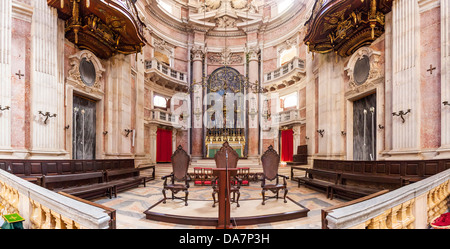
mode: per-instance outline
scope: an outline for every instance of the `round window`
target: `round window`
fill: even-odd
[[[85,59],[87,58],[82,58],[79,68],[81,79],[83,82],[85,84],[89,86],[93,86],[95,82],[96,76],[95,68],[92,62],[87,60]]]
[[[370,70],[370,60],[368,56],[365,55],[357,61],[354,68],[354,79],[357,84],[360,85],[366,82],[369,76]]]

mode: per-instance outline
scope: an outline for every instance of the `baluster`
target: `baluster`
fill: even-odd
[[[75,229],[74,226],[74,221],[68,218],[61,216],[61,219],[64,224],[65,229]]]
[[[10,200],[11,198],[11,190],[9,186],[5,184],[5,193],[4,200],[5,198],[5,203],[4,207],[5,207],[7,213],[9,213],[11,208]]]
[[[407,218],[408,216],[409,224],[407,226],[408,229],[414,229],[415,225],[414,227],[415,216],[414,218],[412,210],[415,203],[415,199],[412,199],[407,207],[406,212]]]
[[[50,210],[50,212],[53,218],[54,218],[55,224],[54,229],[63,229],[63,225],[64,223],[62,222],[61,215],[57,213],[54,211]]]
[[[403,228],[402,229],[406,228],[407,224],[408,224],[408,220],[409,218],[407,214],[407,208],[410,203],[410,201],[408,201],[400,205],[400,209],[398,211],[397,217],[399,224],[399,228]]]
[[[73,222],[73,229],[80,229],[83,227],[81,225],[74,221]]]
[[[389,215],[391,212],[392,211],[388,210],[386,211],[381,215],[379,215],[383,218],[380,219],[380,229],[388,229],[388,227],[386,223]]]
[[[32,213],[30,219],[32,227],[32,229],[40,229],[42,224],[43,218],[43,212],[41,208],[41,205],[35,201],[31,200],[30,202],[32,207]]]
[[[42,206],[42,210],[44,211],[45,219],[45,220],[42,226],[42,229],[50,229],[54,228],[54,223],[52,215],[49,208]]]
[[[398,216],[398,212],[401,207],[401,205],[392,208],[391,216],[390,214],[391,220],[391,229],[397,229],[401,228],[401,224],[399,223]]]
[[[428,222],[430,222],[434,217],[434,213],[433,209],[435,205],[434,200],[434,190],[430,190],[427,195],[427,210]]]

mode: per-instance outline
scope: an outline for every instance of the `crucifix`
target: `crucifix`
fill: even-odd
[[[430,65],[430,69],[429,69],[426,71],[431,73],[429,74],[433,74],[433,70],[436,70],[436,67],[433,67],[431,63]]]
[[[17,75],[19,78],[20,80],[22,76],[23,76],[25,75],[20,73],[22,72],[19,70],[18,73],[14,74]]]

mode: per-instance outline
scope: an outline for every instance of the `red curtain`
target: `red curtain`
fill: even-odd
[[[281,161],[288,162],[292,162],[293,160],[293,152],[294,154],[293,147],[293,130],[282,130],[281,133]]]
[[[156,161],[159,162],[171,162],[172,148],[172,130],[168,130],[159,128],[157,130],[157,143],[156,148],[157,146],[156,155]]]

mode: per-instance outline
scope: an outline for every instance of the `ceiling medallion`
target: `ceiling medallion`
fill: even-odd
[[[384,33],[385,15],[392,10],[392,0],[370,0],[366,1],[356,0],[333,0],[325,1],[321,0],[316,2],[310,18],[306,23],[307,31],[304,41],[310,52],[315,52],[324,54],[333,52],[342,57],[346,57],[351,55],[360,48],[369,45]]]
[[[102,59],[106,59],[118,53],[129,54],[140,52],[145,44],[144,30],[145,24],[140,20],[135,6],[132,0],[109,0],[107,4],[105,1],[81,0],[47,0],[48,5],[57,9],[59,18],[65,20],[65,37],[70,41],[77,45],[80,49],[87,49],[91,51],[98,57]]]

